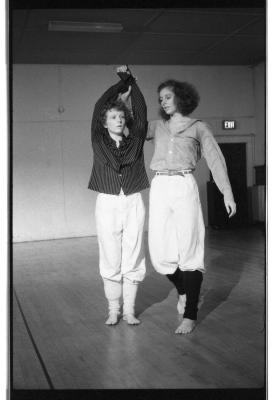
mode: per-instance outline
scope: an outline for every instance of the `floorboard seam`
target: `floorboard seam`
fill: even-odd
[[[31,331],[28,324],[25,316],[15,289],[13,290],[14,292],[15,298],[19,308],[25,326],[29,337],[39,361],[46,379],[50,387],[50,389],[55,389],[42,357],[39,351]]]

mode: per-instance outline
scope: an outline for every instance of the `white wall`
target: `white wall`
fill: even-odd
[[[93,105],[106,88],[115,82],[117,78],[111,66],[19,65],[15,65],[13,72],[13,225],[14,241],[21,241],[92,235],[96,233],[94,214],[96,193],[87,189],[93,159],[90,138],[90,127]],[[231,118],[236,119],[238,123],[235,135],[256,133],[257,162],[264,159],[263,139],[263,130],[256,127],[255,94],[262,101],[262,85],[264,81],[261,68],[255,75],[253,70],[247,67],[238,67],[130,66],[136,75],[147,102],[149,119],[156,119],[158,106],[156,91],[158,84],[167,78],[190,81],[197,86],[201,96],[201,103],[193,115],[211,123],[217,135],[224,134],[221,127],[221,120]],[[199,184],[205,219],[207,224],[206,184],[209,174],[204,161],[202,160],[196,173]],[[145,146],[145,156],[149,177],[151,173],[148,167],[153,151],[152,145],[148,142]],[[148,207],[148,191],[144,191],[144,198]]]

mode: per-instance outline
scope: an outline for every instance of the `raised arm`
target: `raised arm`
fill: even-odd
[[[145,100],[135,80],[127,66],[121,66],[117,71],[117,73],[124,83],[128,82],[131,87],[130,100],[131,98],[131,106],[133,118],[128,127],[131,135],[140,136],[145,138],[147,131],[147,110]]]
[[[110,101],[112,101],[116,100],[120,92],[121,93],[122,93],[126,91],[128,87],[126,82],[122,80],[121,79],[118,83],[112,86],[108,89],[106,91],[99,99],[96,103],[94,108],[91,125],[91,133],[92,143],[94,140],[98,140],[98,135],[100,135],[105,128],[103,126],[101,121],[100,116],[105,104]]]
[[[147,129],[147,109],[146,105],[145,100],[136,82],[135,81],[132,85],[131,98],[133,117],[133,123],[132,132],[133,134],[143,136],[144,138],[146,137]]]

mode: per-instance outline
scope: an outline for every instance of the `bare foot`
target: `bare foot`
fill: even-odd
[[[114,325],[118,323],[118,314],[116,313],[112,313],[110,314],[109,315],[109,316],[105,323],[107,325]]]
[[[139,320],[132,314],[127,314],[123,316],[123,320],[124,320],[130,325],[136,325],[140,324],[140,320]]]
[[[196,325],[194,320],[191,320],[187,318],[183,318],[182,322],[176,330],[175,333],[178,334],[188,334],[192,332],[194,330],[195,326]]]
[[[182,295],[179,295],[177,306],[178,315],[179,314],[184,314],[186,303],[186,294]]]

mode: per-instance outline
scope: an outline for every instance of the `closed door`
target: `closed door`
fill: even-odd
[[[226,211],[224,207],[223,197],[213,180],[211,173],[210,175],[210,181],[207,185],[208,203],[208,218],[210,226],[218,228],[245,226],[249,224],[248,212],[248,202],[247,179],[246,147],[246,143],[220,143],[219,145],[225,158],[227,166],[229,178],[237,207],[237,212],[235,216],[231,218],[228,218]]]

